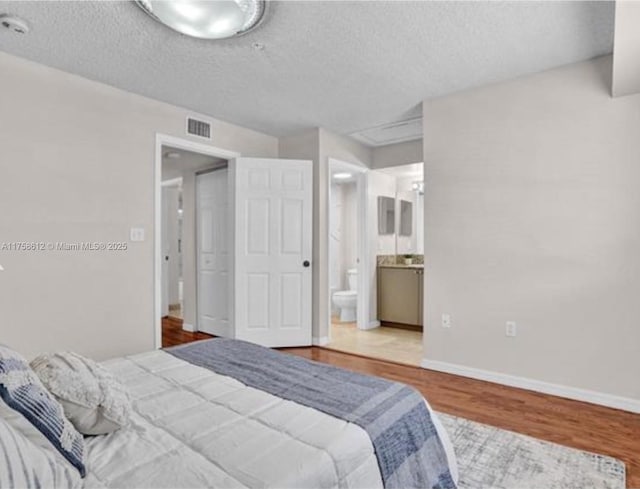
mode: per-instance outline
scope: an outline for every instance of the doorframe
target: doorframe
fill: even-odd
[[[162,293],[162,238],[161,234],[162,216],[161,200],[162,178],[162,146],[168,146],[228,160],[232,160],[241,156],[239,152],[229,150],[161,133],[156,133],[155,144],[154,183],[154,229],[153,233],[154,255],[154,338],[155,349],[162,348],[162,313],[161,309]]]
[[[326,265],[327,272],[328,301],[325,305],[328,309],[327,337],[330,344],[331,338],[331,322],[332,300],[330,275],[331,259],[330,243],[331,221],[331,174],[333,165],[338,165],[356,174],[357,196],[357,214],[358,228],[357,247],[358,261],[357,265],[358,275],[357,324],[358,329],[362,330],[371,329],[371,325],[369,321],[370,305],[370,271],[368,238],[368,174],[369,168],[335,158],[328,157],[328,174],[326,190],[326,200],[327,204],[325,210],[328,222],[326,235],[324,237],[325,243],[329,258]]]

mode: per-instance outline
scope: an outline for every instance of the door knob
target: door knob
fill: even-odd
[[[306,259],[303,263],[304,268],[305,267],[309,267],[310,266],[310,262],[307,260]]]

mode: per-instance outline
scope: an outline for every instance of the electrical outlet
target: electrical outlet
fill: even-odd
[[[517,334],[517,326],[515,321],[507,321],[506,324],[505,334],[509,337],[515,337]]]
[[[451,326],[451,316],[448,314],[442,314],[442,327],[445,328],[450,328]]]

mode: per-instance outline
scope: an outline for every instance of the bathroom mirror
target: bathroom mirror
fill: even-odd
[[[400,217],[399,236],[411,236],[413,232],[412,225],[413,220],[412,215],[412,203],[408,201],[404,200],[400,200]]]
[[[395,199],[390,197],[378,196],[378,231],[379,235],[391,235],[395,233]]]

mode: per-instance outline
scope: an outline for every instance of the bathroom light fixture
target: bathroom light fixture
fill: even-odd
[[[159,22],[178,32],[193,37],[205,39],[222,39],[245,34],[257,26],[262,19],[266,8],[265,0],[134,0],[147,13]]]
[[[339,180],[345,180],[351,178],[353,175],[350,173],[345,172],[341,172],[339,173],[335,173],[333,176],[334,179]]]
[[[414,181],[412,185],[412,189],[417,192],[421,194],[425,193],[424,192],[424,182],[422,181]]]

